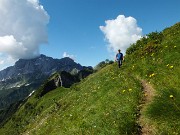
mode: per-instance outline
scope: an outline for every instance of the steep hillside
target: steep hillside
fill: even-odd
[[[132,46],[127,50],[128,55],[126,57],[127,68],[131,69],[133,76],[137,76],[145,80],[151,84],[155,91],[155,96],[152,102],[143,113],[146,119],[145,122],[152,126],[156,128],[158,134],[171,134],[173,135],[180,134],[180,93],[180,34],[180,23],[178,23],[173,26],[169,28],[167,28],[163,31],[159,33],[157,32],[150,33],[147,37],[142,39]]]
[[[53,135],[91,134],[98,135],[98,134],[123,135],[145,134],[143,130],[146,126],[149,128],[146,134],[165,134],[176,135],[180,134],[180,84],[180,67],[180,23],[178,23],[173,26],[159,33],[155,32],[151,33],[134,44],[128,49],[123,66],[119,69],[116,63],[107,66],[86,78],[79,83],[75,84],[70,88],[64,88],[60,87],[47,93],[42,96],[38,96],[40,91],[41,93],[44,87],[39,88],[19,109],[6,124],[1,127],[0,134],[5,135],[17,135],[21,134],[26,135],[42,135],[46,134]],[[147,96],[150,99],[146,99]]]
[[[1,128],[0,133],[3,134],[19,134],[23,132],[25,134],[46,134],[47,132],[50,134],[90,134],[92,133],[97,134],[101,133],[103,134],[107,133],[119,134],[117,133],[126,134],[136,134],[138,130],[136,123],[136,118],[137,106],[139,103],[139,99],[141,96],[141,86],[139,82],[129,74],[124,73],[119,70],[115,65],[111,65],[92,75],[91,75],[80,83],[75,85],[69,89],[59,88],[55,90],[48,93],[42,97],[38,98],[35,93],[19,110],[5,126]]]

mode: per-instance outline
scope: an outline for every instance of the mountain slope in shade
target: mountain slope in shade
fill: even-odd
[[[7,68],[1,71],[0,72],[0,109],[6,107],[15,102],[23,99],[29,95],[32,91],[36,89],[53,73],[59,71],[57,72],[63,71],[70,72],[76,68],[77,72],[82,70],[83,68],[84,67],[79,64],[78,64],[68,57],[60,59],[54,59],[50,57],[48,57],[44,55],[40,55],[39,57],[32,59],[27,60],[23,59],[18,60],[15,64],[16,65]]]

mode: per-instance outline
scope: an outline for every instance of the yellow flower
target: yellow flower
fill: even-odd
[[[152,73],[152,74],[148,76],[151,77],[152,77],[156,74]]]
[[[126,90],[121,91],[124,93]]]
[[[170,66],[171,70],[173,67],[174,66]]]
[[[173,95],[168,96],[171,98],[173,98]]]
[[[170,64],[165,65],[168,67],[169,65]]]
[[[132,89],[129,89],[129,91],[132,91]]]

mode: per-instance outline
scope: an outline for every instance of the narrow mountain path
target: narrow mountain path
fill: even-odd
[[[155,128],[156,127],[154,127],[148,123],[148,119],[145,116],[145,112],[148,106],[152,101],[155,95],[155,91],[150,83],[149,83],[144,80],[140,80],[142,85],[143,93],[143,97],[142,102],[140,106],[140,110],[139,115],[138,123],[140,127],[140,131],[139,135],[153,135],[157,134],[154,132],[156,131]]]

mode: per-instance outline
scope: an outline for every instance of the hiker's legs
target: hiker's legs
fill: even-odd
[[[122,65],[122,60],[120,60],[120,65]]]
[[[122,64],[122,60],[118,60],[118,67],[120,68]]]
[[[119,69],[121,65],[121,61],[119,60],[118,60],[118,65]]]

